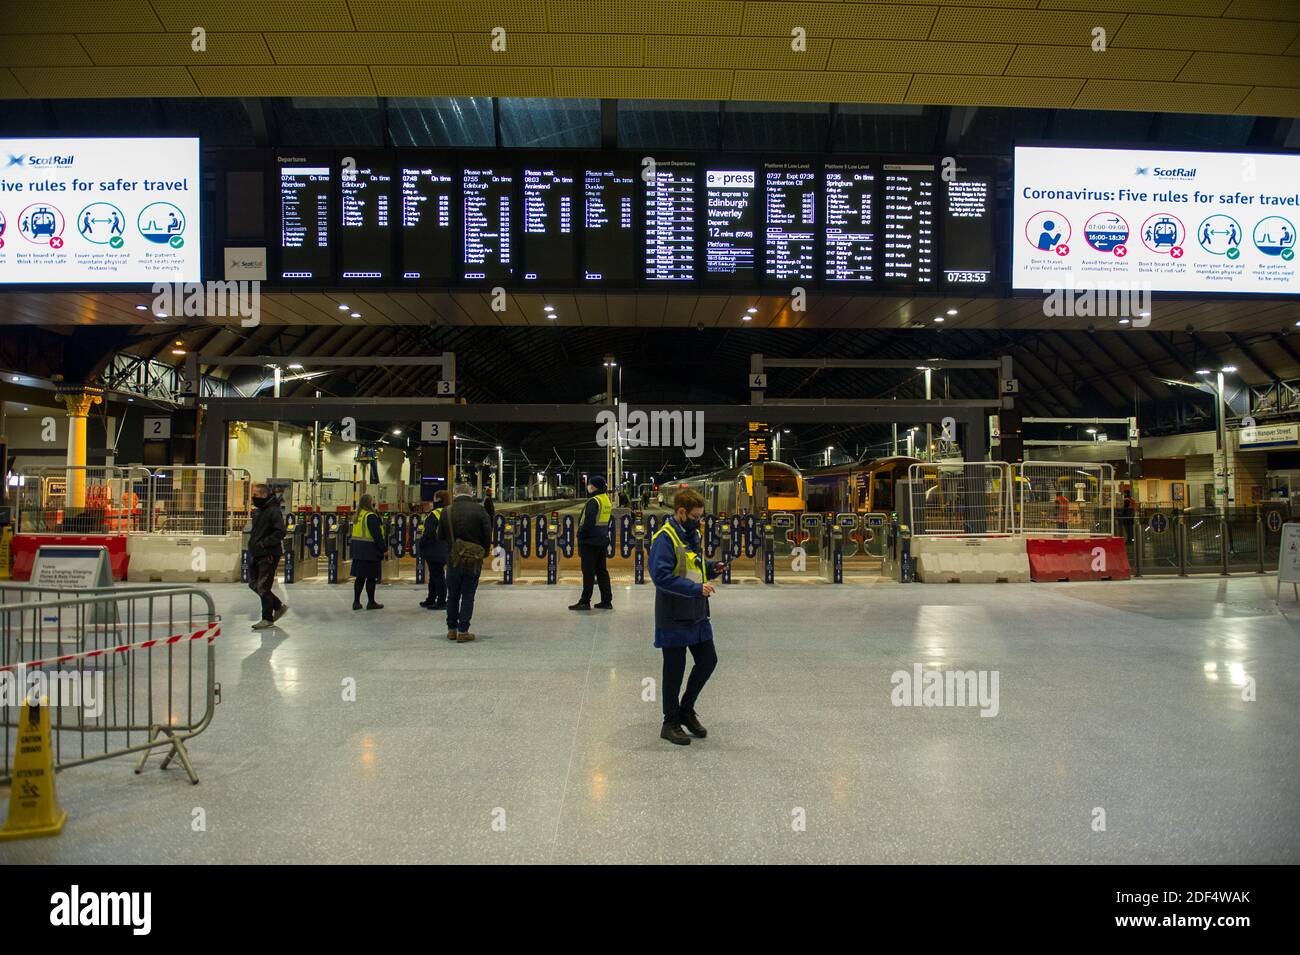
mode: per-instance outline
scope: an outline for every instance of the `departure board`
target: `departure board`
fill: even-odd
[[[333,277],[330,227],[331,195],[331,170],[329,164],[283,163],[279,167],[280,243],[280,279],[293,281],[306,280],[329,282]]]
[[[817,220],[817,191],[816,174],[809,163],[790,162],[764,164],[765,195],[764,210],[765,237],[764,246],[764,277],[770,283],[795,283],[815,281],[816,224]]]
[[[994,234],[995,169],[992,164],[975,161],[959,160],[953,176],[940,184],[943,197],[942,261],[944,282],[955,285],[978,285],[993,282],[995,267]]]
[[[876,239],[874,209],[875,174],[871,166],[866,164],[826,163],[823,170],[824,233],[825,251],[823,274],[827,283],[867,283],[874,280],[873,262]]]
[[[446,283],[454,277],[453,261],[456,231],[453,227],[453,211],[457,206],[458,194],[457,175],[452,169],[423,165],[404,164],[401,170],[401,232],[403,255],[402,279],[432,284]]]
[[[704,249],[705,279],[745,284],[752,284],[756,276],[755,262],[758,191],[756,170],[752,168],[727,167],[722,169],[708,168],[704,174]]]
[[[340,189],[340,219],[339,240],[340,274],[343,281],[358,280],[376,282],[391,279],[393,274],[393,253],[391,219],[392,187],[392,167],[386,161],[353,156],[339,169]]]
[[[461,279],[469,281],[505,282],[515,276],[515,261],[511,228],[513,181],[512,169],[476,167],[464,169],[462,177],[463,238],[461,264]]]
[[[538,168],[524,168],[523,173],[523,194],[521,250],[522,254],[522,279],[526,282],[549,283],[569,283],[573,279],[575,264],[575,179],[572,169]]]
[[[643,181],[645,197],[644,276],[650,282],[689,282],[695,280],[695,202],[696,164],[692,161],[660,161],[655,164],[652,181]]]
[[[636,173],[632,169],[590,168],[583,173],[583,222],[584,252],[583,279],[588,282],[627,284],[635,280],[636,241],[634,215]]]
[[[936,188],[936,166],[932,163],[884,163],[882,170],[882,233],[881,280],[887,284],[929,284],[935,282],[936,218],[935,196]]]

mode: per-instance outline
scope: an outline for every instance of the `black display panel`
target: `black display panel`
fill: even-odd
[[[942,254],[941,258],[944,281],[951,285],[987,285],[993,281],[996,266],[994,212],[996,177],[991,164],[959,160],[951,178],[941,183],[943,202]]]
[[[339,266],[340,276],[343,281],[383,282],[393,277],[393,236],[391,216],[392,194],[392,165],[383,158],[353,157],[339,168],[340,191]]]
[[[458,170],[425,164],[404,163],[400,169],[401,211],[402,276],[404,280],[429,284],[446,284],[455,277],[456,237],[458,230],[452,213],[459,208]]]
[[[696,276],[695,202],[696,164],[692,161],[660,161],[655,164],[653,180],[644,182],[645,233],[644,238],[644,276],[649,283],[676,282],[692,282]]]
[[[586,168],[583,179],[583,224],[584,252],[583,281],[613,284],[629,284],[635,280],[637,242],[634,213],[636,174],[632,169]]]
[[[763,166],[765,191],[764,208],[765,233],[763,271],[766,282],[788,284],[814,281],[816,276],[817,175],[810,163],[787,162],[783,163],[768,163]]]
[[[755,168],[729,165],[722,168],[709,168],[704,171],[704,277],[708,280],[742,284],[753,284],[757,274],[755,264],[759,192]]]
[[[513,170],[498,167],[475,166],[464,169],[462,176],[463,235],[460,278],[467,281],[507,282],[516,275],[512,230]]]
[[[882,233],[881,279],[884,284],[932,284],[936,278],[935,252],[937,247],[936,224],[936,166],[932,163],[886,163],[882,166]]]
[[[329,163],[281,162],[279,168],[280,251],[279,276],[282,280],[327,283],[333,280],[331,240],[331,169]]]
[[[876,239],[875,202],[875,173],[871,165],[863,163],[829,163],[824,164],[822,177],[824,210],[823,219],[824,253],[823,276],[827,284],[869,283],[874,280],[874,256]]]
[[[524,167],[522,174],[522,280],[527,283],[568,283],[573,280],[575,265],[575,179],[572,169]]]

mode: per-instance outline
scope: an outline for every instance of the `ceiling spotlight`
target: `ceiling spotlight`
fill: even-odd
[[[1097,434],[1097,428],[1091,427],[1086,429],[1086,433],[1093,434]]]
[[[932,320],[936,323],[943,323],[946,319],[942,316],[937,316]]]
[[[1122,318],[1117,321],[1121,325],[1125,325],[1130,324],[1131,319],[1127,318]]]
[[[1211,374],[1211,371],[1207,369],[1198,369],[1195,373],[1199,375],[1207,376]]]
[[[166,312],[156,312],[155,317],[159,318],[164,319],[169,317]]]
[[[337,306],[338,310],[347,311],[350,309],[350,306],[346,304],[340,304]]]
[[[349,317],[356,319],[361,318],[361,314],[358,312],[352,312]]]
[[[545,305],[543,310],[548,313],[556,311],[555,310],[554,306],[550,305]]]
[[[186,350],[182,348],[173,348],[170,353],[177,356],[183,356],[186,354]]]
[[[951,308],[947,310],[947,315],[952,316],[958,314],[958,310],[955,308]]]
[[[1139,317],[1145,318],[1150,317],[1151,312],[1147,311],[1139,312]]]
[[[782,433],[785,434],[789,434],[791,430],[787,429],[782,429]]]
[[[300,363],[292,363],[288,366],[290,370],[301,370],[304,366]]]
[[[143,310],[141,311],[147,310],[147,306],[140,304],[142,305],[136,305],[135,308],[137,310]]]
[[[754,314],[759,310],[755,307],[752,306],[747,309],[748,314]]]
[[[132,397],[128,397],[127,400],[129,402],[133,402],[134,400],[134,398]]]
[[[752,315],[747,314],[741,316],[742,321],[749,322],[747,321],[752,321]]]
[[[1237,371],[1236,366],[1232,365],[1227,365],[1222,368],[1222,372],[1227,373],[1233,373]]]
[[[402,430],[400,429],[394,429],[392,433],[395,435],[400,435],[402,434]]]

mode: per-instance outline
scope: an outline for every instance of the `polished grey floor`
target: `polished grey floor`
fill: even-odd
[[[658,739],[659,703],[642,699],[658,686],[660,657],[651,644],[652,589],[617,586],[615,613],[567,613],[572,587],[483,585],[471,645],[446,641],[442,615],[420,609],[415,586],[383,587],[384,611],[352,613],[349,590],[308,583],[293,588],[283,630],[253,633],[254,595],[236,585],[212,586],[225,620],[218,656],[224,698],[212,728],[190,746],[202,784],[191,787],[178,769],[135,774],[124,759],[71,769],[58,779],[69,822],[61,837],[0,845],[0,862],[1242,862],[1300,862],[1300,603],[1272,604],[1273,578],[1244,577],[1052,585],[737,585],[712,602],[721,665],[697,707],[711,736],[681,749]],[[997,671],[998,714],[990,719],[971,707],[895,707],[891,673],[928,669]],[[356,702],[343,699],[347,679],[356,680]],[[193,831],[196,807],[206,816],[206,831]]]

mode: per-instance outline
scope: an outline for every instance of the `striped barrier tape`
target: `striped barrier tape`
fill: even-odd
[[[119,654],[138,649],[145,649],[160,645],[169,646],[185,641],[191,641],[205,638],[210,643],[221,633],[220,622],[214,621],[203,628],[190,634],[178,634],[163,638],[156,638],[135,643],[89,651],[40,660],[21,662],[0,667],[0,672],[17,669],[25,669],[53,665],[62,665],[70,661],[93,658],[110,654]]]

